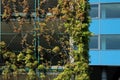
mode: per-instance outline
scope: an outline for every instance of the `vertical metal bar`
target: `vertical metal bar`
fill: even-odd
[[[40,9],[40,0],[38,0],[38,9]],[[38,21],[40,21],[40,18],[38,16]]]
[[[40,55],[38,50],[37,55],[38,53],[37,58],[39,64],[40,62]],[[40,36],[39,35],[37,36],[38,40],[38,44],[37,44],[39,47],[40,43]],[[40,8],[40,0],[38,0],[38,11]],[[37,21],[38,19],[38,24],[40,21],[40,17],[38,15]],[[40,71],[38,71],[38,76],[40,76]],[[38,25],[38,28],[40,28],[40,25]],[[40,34],[39,30],[38,33],[39,34]]]
[[[98,43],[99,55],[98,64],[101,64],[101,18],[100,20],[101,16],[101,5],[100,0],[99,0],[98,7],[98,15],[99,19],[98,26],[99,24],[98,28],[99,26],[98,30],[99,28],[98,39]]]
[[[101,13],[101,7],[100,0],[99,0],[98,9],[98,16],[99,20],[98,25],[99,25],[98,28],[99,26],[98,30],[99,28],[98,37],[98,48],[100,51],[101,43],[100,45],[101,40],[100,39],[101,27],[101,19],[100,21],[101,15],[100,17]]]
[[[40,36],[38,35],[38,47],[40,45]],[[39,51],[38,51],[38,63],[40,63],[40,55],[39,55]],[[40,0],[38,0],[38,9],[40,9]],[[40,22],[40,18],[38,17],[38,22]],[[37,27],[40,28],[40,25]],[[38,33],[39,34],[39,33]]]
[[[38,28],[36,23],[37,19],[37,12],[36,14],[37,10],[36,11],[37,7],[37,4],[38,0],[35,0],[35,7],[34,5],[35,10],[35,14],[34,17],[35,15],[34,22],[34,50],[36,59],[38,60],[38,38],[37,34],[39,34],[37,32],[39,31],[36,31],[36,28]],[[40,74],[39,71],[36,69],[36,73],[38,76],[39,78]]]
[[[34,5],[35,13],[35,21],[36,19],[36,6],[37,0],[35,0],[35,7]]]
[[[34,7],[35,11],[35,15],[33,16],[35,16],[34,21],[34,51],[36,57],[37,54],[36,48],[37,44],[37,40],[36,35],[37,35],[36,30],[36,5],[37,1],[35,0],[35,6]]]

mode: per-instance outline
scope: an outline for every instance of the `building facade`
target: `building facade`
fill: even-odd
[[[91,80],[119,80],[120,74],[120,57],[119,59],[120,53],[120,0],[89,0],[91,7],[90,16],[92,17],[92,21],[90,25],[90,31],[94,33],[94,36],[91,37],[90,44],[90,50],[89,55],[90,53],[90,58],[91,74]],[[20,37],[25,34],[24,33],[21,35],[22,34],[17,34],[13,32],[13,28],[11,25],[13,24],[7,24],[4,22],[3,21],[0,25],[0,35],[1,33],[0,40],[6,41],[8,45],[6,46],[12,50],[14,49],[14,51],[23,49],[22,48],[22,46],[19,46],[20,40],[23,37]],[[27,23],[26,22],[25,27],[23,30],[24,31],[33,29],[32,25]],[[30,34],[29,40],[31,40],[33,39]],[[0,60],[1,63],[3,61],[1,60]],[[0,11],[1,13],[2,11],[2,10]],[[17,25],[16,22],[15,25]],[[29,43],[32,41],[28,42]],[[29,0],[31,1],[33,0]],[[32,3],[31,4],[32,6]]]
[[[90,14],[92,18],[92,23],[91,21],[90,30],[95,34],[93,35],[95,36],[91,37],[90,46],[90,66],[93,67],[93,74],[91,76],[95,77],[91,80],[119,80],[120,74],[120,57],[119,59],[120,53],[120,20],[120,0],[90,0],[91,8]]]

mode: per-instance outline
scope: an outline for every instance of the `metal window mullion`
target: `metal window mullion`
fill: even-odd
[[[35,18],[33,19],[34,21],[34,34],[33,32],[34,36],[34,52],[36,57],[37,54],[36,51],[37,53],[36,48],[37,44],[35,43],[37,42],[36,35],[36,30],[35,32],[36,28],[36,6],[37,0],[35,0],[35,7],[34,5],[35,11]]]
[[[98,4],[98,17],[99,17],[99,22],[98,22],[98,26],[99,28],[98,28],[99,29],[99,32],[98,32],[98,48],[100,50],[100,47],[101,47],[101,36],[100,35],[101,34],[101,19],[100,19],[100,16],[101,14],[100,13],[101,10],[100,10],[101,9],[101,6],[100,5],[101,5],[99,1],[99,4]],[[100,1],[100,0],[99,0]]]
[[[40,45],[40,36],[39,35],[37,36],[38,37],[38,47]],[[38,0],[38,9],[40,9],[40,0]],[[39,51],[38,51],[38,61],[40,63],[40,55],[39,55]],[[38,17],[38,22],[40,22],[40,18]],[[40,25],[38,25],[38,28],[40,28]],[[38,34],[39,34],[39,33]]]
[[[98,51],[99,49],[98,56],[98,64],[101,64],[101,48],[100,50],[101,46],[101,21],[100,16],[101,18],[100,14],[101,16],[100,12],[101,14],[101,5],[100,0],[99,0],[98,9],[98,18],[99,16],[98,20],[99,18],[98,22],[99,20],[98,25],[99,29],[98,27],[99,30],[98,35]]]

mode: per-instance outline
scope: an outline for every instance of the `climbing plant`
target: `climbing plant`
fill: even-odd
[[[35,6],[36,15],[34,17],[30,8],[30,4],[29,0],[18,0],[20,1],[14,0],[2,0],[2,4],[4,8],[2,18],[2,20],[6,22],[7,23],[11,23],[13,27],[13,32],[17,33],[19,34],[23,32],[22,29],[25,23],[28,22],[34,27],[32,30],[24,32],[24,36],[22,36],[21,45],[24,46],[23,50],[16,54],[13,52],[6,52],[7,47],[6,49],[5,45],[7,45],[3,42],[0,43],[2,47],[1,49],[1,53],[6,60],[6,56],[8,58],[7,59],[5,64],[7,68],[3,71],[3,74],[9,78],[9,73],[13,72],[16,75],[21,72],[27,73],[27,80],[33,80],[37,78],[45,79],[45,76],[47,71],[49,72],[51,68],[52,65],[63,66],[64,66],[63,71],[53,80],[68,80],[72,79],[79,80],[89,80],[89,54],[88,56],[89,48],[89,37],[91,36],[91,32],[89,30],[90,17],[89,16],[89,4],[88,0],[58,0],[58,3],[53,6],[48,6],[46,5],[52,1],[50,0],[40,0],[39,5]],[[32,44],[27,44],[28,40],[27,38],[29,34],[32,34],[33,39],[31,43]],[[23,14],[24,15],[19,15],[17,8],[18,4],[22,9],[20,10]],[[13,17],[16,21],[18,25],[16,26],[12,20]],[[14,18],[13,16],[14,13]],[[12,55],[12,60],[11,58]]]
[[[73,77],[76,80],[87,80],[91,79],[89,77],[89,53],[88,55],[89,49],[89,37],[91,36],[91,32],[89,30],[90,17],[89,16],[89,10],[90,8],[88,0],[58,0],[58,6],[56,7],[58,11],[60,16],[59,18],[62,20],[64,20],[64,27],[66,27],[66,31],[73,40],[73,44],[74,46],[73,50],[71,50],[69,55],[73,57],[74,61],[72,63],[70,62],[66,64],[63,72],[57,76],[58,77],[53,80],[69,80]]]
[[[5,76],[3,79],[5,80],[10,79],[10,74],[14,74],[12,75],[16,77],[17,80],[19,74],[24,73],[24,75],[28,75],[26,76],[26,80],[33,80],[37,78],[45,79],[45,73],[53,70],[50,70],[52,65],[61,66],[62,66],[67,63],[68,59],[68,50],[69,44],[68,39],[69,41],[69,36],[66,34],[64,34],[65,29],[61,23],[63,23],[64,22],[59,19],[55,18],[55,11],[54,13],[52,12],[56,10],[53,8],[52,10],[52,7],[47,9],[45,3],[47,3],[51,1],[41,0],[40,2],[40,6],[36,7],[34,11],[36,11],[36,14],[34,18],[34,13],[32,16],[32,12],[30,8],[29,1],[30,0],[22,0],[18,1],[14,0],[2,0],[2,7],[4,7],[3,10],[2,21],[6,23],[4,24],[11,24],[13,32],[17,34],[22,35],[21,37],[22,37],[19,44],[22,46],[23,50],[19,52],[16,52],[16,53],[9,50],[7,45],[6,43],[2,41],[0,45],[5,47],[0,49],[2,50],[1,54],[3,57],[5,62],[5,66],[3,66],[3,76]],[[33,29],[29,31],[30,30],[23,31],[24,25],[26,25],[27,24],[31,24],[32,27],[33,25]],[[26,43],[30,40],[26,39],[30,36],[28,35],[32,35],[33,39],[30,44]],[[21,10],[17,9],[19,5],[20,8],[21,6]],[[11,55],[14,54],[13,58],[11,58]],[[11,59],[14,59],[14,61],[11,61]],[[2,53],[4,50],[6,52]],[[21,12],[22,12],[22,14],[18,13]],[[4,56],[5,54],[6,56],[5,58]],[[6,58],[7,56],[7,60]]]

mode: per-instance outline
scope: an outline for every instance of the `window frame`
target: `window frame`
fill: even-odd
[[[90,4],[90,12],[89,13],[91,18],[94,19],[99,19],[100,18],[99,13],[99,5],[100,7],[99,3],[93,3],[95,4]],[[94,5],[98,6],[97,9],[98,7],[97,13],[97,17],[93,17],[91,16],[92,6],[94,6]]]
[[[99,35],[94,35],[94,36],[90,37],[89,48],[91,50],[99,50]],[[97,43],[97,47],[96,48],[92,48],[91,49],[90,44],[92,40],[91,39],[92,37],[95,38],[96,36],[97,41],[96,39]]]
[[[120,4],[120,2],[112,2],[110,3],[100,3],[100,7],[99,5],[100,9],[99,7],[100,11],[100,14],[99,12],[100,16],[100,19],[116,19],[120,18],[120,17],[116,18],[118,17],[107,17],[106,13],[104,13],[102,7],[104,6],[102,5],[108,4],[106,5],[115,4]],[[120,10],[120,9],[119,8],[119,10]]]
[[[89,14],[90,14],[90,16],[92,19],[117,19],[120,18],[120,17],[117,18],[117,17],[110,17],[110,18],[109,17],[108,18],[107,17],[102,17],[103,15],[101,13],[103,12],[101,10],[102,9],[102,6],[103,4],[120,4],[120,2],[110,2],[110,3],[93,3],[93,4],[90,4],[90,7],[91,8]],[[97,17],[93,17],[91,16],[92,5],[98,5],[98,14],[97,14],[98,16]],[[105,16],[105,15],[104,16]]]

